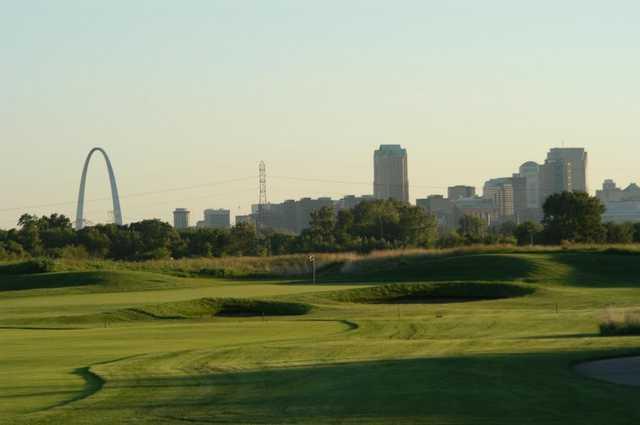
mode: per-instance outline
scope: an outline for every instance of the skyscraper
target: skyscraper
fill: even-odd
[[[173,213],[174,223],[174,229],[186,229],[189,227],[190,211],[185,208],[176,208]]]
[[[547,198],[552,195],[557,193],[574,191],[573,180],[573,176],[574,174],[572,170],[573,166],[571,162],[563,160],[551,160],[547,159],[544,164],[540,166],[540,187],[541,205],[543,205]]]
[[[571,190],[578,192],[588,192],[587,179],[587,153],[584,148],[553,148],[548,152],[546,163],[561,162],[570,164],[570,172]]]
[[[493,201],[499,218],[512,217],[515,215],[514,206],[514,195],[513,178],[506,177],[504,178],[496,178],[486,181],[483,188],[483,198]]]
[[[582,148],[554,148],[549,151],[544,164],[540,166],[540,187],[541,205],[551,195],[565,191],[572,192],[587,192],[587,152]]]
[[[403,202],[409,202],[409,189],[407,163],[407,151],[399,145],[380,145],[380,148],[374,152],[374,195],[376,199],[387,199],[391,198]]]
[[[530,161],[521,165],[519,169],[519,176],[520,176],[526,179],[526,200],[527,208],[534,209],[540,207],[540,166],[536,162]]]

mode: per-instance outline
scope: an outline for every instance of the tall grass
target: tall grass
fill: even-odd
[[[166,273],[181,276],[197,276],[239,278],[297,277],[311,273],[311,265],[308,254],[292,254],[288,255],[265,257],[213,257],[153,260],[137,262],[90,259],[55,259],[55,271],[124,270]],[[356,273],[373,270],[394,268],[407,263],[443,257],[488,254],[585,253],[594,253],[618,255],[640,255],[640,245],[577,245],[516,247],[512,245],[477,245],[446,249],[403,249],[380,251],[375,251],[368,254],[346,253],[322,253],[314,254],[318,273]],[[4,266],[0,266],[0,275]]]
[[[611,310],[607,310],[603,319],[599,326],[600,334],[604,336],[638,335],[640,335],[640,310],[631,310],[620,312]]]

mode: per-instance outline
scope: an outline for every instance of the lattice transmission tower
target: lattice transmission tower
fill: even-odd
[[[266,224],[267,204],[268,203],[267,198],[266,173],[266,166],[264,161],[260,161],[259,166],[259,198],[258,207],[257,228],[260,229],[264,228]]]

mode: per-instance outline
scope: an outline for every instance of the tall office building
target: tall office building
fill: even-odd
[[[570,161],[559,159],[547,159],[544,164],[540,166],[540,189],[541,205],[543,205],[547,198],[554,194],[564,192],[571,192],[576,191],[573,180],[575,174],[573,170],[574,164]]]
[[[540,165],[533,161],[529,161],[521,165],[519,169],[519,176],[525,179],[526,193],[526,208],[531,209],[535,209],[540,207]]]
[[[173,213],[174,224],[174,228],[179,230],[182,229],[186,229],[189,227],[190,213],[189,209],[183,208],[176,208]]]
[[[587,179],[587,153],[584,148],[552,148],[549,152],[545,163],[549,163],[562,162],[569,165],[570,171],[569,169],[571,185],[570,190],[578,192],[588,192]]]
[[[374,195],[376,199],[387,199],[391,198],[400,201],[409,203],[409,189],[407,165],[407,151],[399,145],[380,145],[380,148],[374,152]]]
[[[515,215],[514,202],[514,195],[513,178],[506,177],[504,178],[496,178],[485,182],[483,189],[483,198],[494,202],[498,218],[512,217]]]
[[[448,199],[452,200],[456,200],[462,198],[471,198],[476,195],[476,191],[475,187],[469,186],[459,185],[448,187]]]

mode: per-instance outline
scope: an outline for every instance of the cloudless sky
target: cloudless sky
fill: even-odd
[[[550,146],[585,147],[590,154],[589,183],[593,192],[605,178],[614,178],[620,186],[639,180],[640,136],[640,2],[619,0],[458,1],[294,0],[109,0],[0,0],[0,228],[13,227],[20,213],[63,213],[75,218],[75,204],[83,160],[91,147],[102,146],[111,157],[117,176],[125,222],[156,217],[169,221],[174,207],[190,207],[195,222],[206,208],[230,208],[233,214],[246,213],[257,200],[257,170],[260,159],[267,163],[269,201],[278,202],[292,198],[371,193],[373,150],[382,143],[399,143],[408,149],[411,199],[445,191],[450,184],[482,185],[484,179],[511,175],[526,160],[542,162]],[[87,190],[86,218],[95,222],[107,221],[110,194],[104,163],[97,155],[92,162]]]

